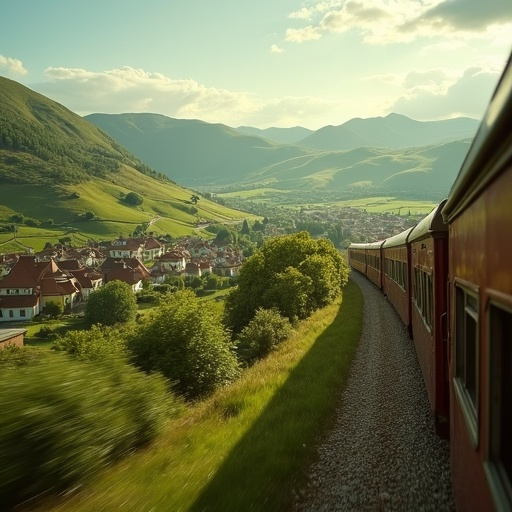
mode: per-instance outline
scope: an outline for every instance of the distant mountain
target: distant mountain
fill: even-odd
[[[84,118],[97,126],[153,168],[165,174],[177,182],[189,186],[202,186],[235,183],[243,180],[246,175],[276,162],[307,154],[309,150],[292,146],[280,145],[260,137],[242,134],[236,130],[225,125],[208,123],[197,120],[179,120],[156,114],[91,114]]]
[[[249,135],[253,135],[264,138],[279,144],[295,144],[315,132],[314,131],[299,126],[288,128],[281,128],[273,127],[265,129],[260,129],[246,126],[242,126],[235,129],[241,133]]]
[[[332,151],[354,149],[358,147],[366,147],[389,148],[393,149],[433,145],[455,140],[473,138],[479,126],[479,121],[465,117],[436,121],[423,122],[414,120],[402,115],[392,113],[385,117],[378,117],[365,119],[355,118],[339,126],[328,126],[320,129],[296,143],[308,148]]]
[[[356,185],[386,187],[392,195],[406,190],[439,194],[440,198],[447,193],[457,174],[472,139],[438,143],[403,149],[382,148],[375,144],[346,151],[328,151],[291,145],[280,145],[259,137],[241,134],[237,131],[224,125],[210,124],[200,121],[178,120],[155,114],[93,114],[86,117],[152,167],[189,187],[207,188],[230,185],[244,187],[270,186],[288,190],[328,189],[332,191]],[[401,116],[391,116],[398,123],[413,121]]]
[[[131,233],[137,226],[149,225],[154,232],[176,236],[193,233],[199,220],[216,222],[246,217],[242,212],[227,209],[202,197],[195,205],[191,203],[192,192],[174,183],[162,174],[158,173],[93,124],[70,111],[63,106],[13,81],[0,77],[0,208],[0,228],[13,222],[34,230],[33,237],[40,226],[45,228],[45,237],[51,237],[54,230],[61,228],[74,233],[80,232],[83,240],[99,237],[114,237]],[[135,207],[124,200],[129,191],[142,196],[143,204]]]

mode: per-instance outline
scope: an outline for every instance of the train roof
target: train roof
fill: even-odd
[[[447,236],[448,226],[444,221],[442,214],[442,210],[446,203],[446,198],[438,205],[423,219],[413,228],[408,237],[408,242],[410,242],[421,239],[429,235]]]
[[[384,241],[383,248],[390,248],[394,247],[405,246],[408,240],[408,234],[415,228],[410,228],[398,234],[388,238]]]
[[[475,137],[452,188],[442,213],[445,221],[449,222],[471,204],[492,179],[496,177],[503,168],[506,162],[512,158],[512,86],[512,54],[511,54]]]
[[[380,249],[380,247],[384,244],[385,240],[381,240],[379,241],[368,243],[352,243],[349,245],[349,249],[358,249],[371,250]]]

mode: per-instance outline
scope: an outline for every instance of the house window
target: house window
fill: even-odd
[[[3,312],[0,308],[0,318],[4,317],[3,316]]]
[[[510,412],[510,405],[512,401],[512,345],[510,341],[510,334],[512,330],[512,310],[507,310],[492,303],[489,309],[489,328],[491,357],[490,366],[491,385],[490,410],[490,438],[491,477],[495,483],[493,487],[497,489],[498,509],[509,509],[512,504],[512,438],[510,434],[512,430],[512,416]]]
[[[13,310],[9,310],[9,317],[12,318],[14,317],[14,313]]]
[[[20,312],[20,317],[25,317],[26,315],[26,311],[25,309],[21,309]]]
[[[474,293],[457,285],[455,290],[455,387],[474,443],[476,448],[478,442],[477,421],[478,399],[478,299]]]

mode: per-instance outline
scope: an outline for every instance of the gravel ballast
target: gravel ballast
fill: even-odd
[[[362,337],[340,403],[332,429],[319,447],[317,460],[309,469],[307,486],[296,493],[294,508],[297,512],[347,511],[455,511],[452,493],[448,442],[439,438],[435,433],[426,391],[413,343],[395,310],[380,291],[364,277],[353,270],[350,277],[361,288],[364,299],[364,324]]]

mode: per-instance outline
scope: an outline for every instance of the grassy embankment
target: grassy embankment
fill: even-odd
[[[350,281],[343,294],[343,300],[320,311],[299,325],[291,339],[281,345],[275,353],[246,371],[240,380],[205,401],[189,408],[183,416],[171,422],[165,432],[152,446],[99,475],[92,483],[76,494],[56,503],[45,504],[44,510],[81,512],[114,510],[137,511],[240,511],[244,510],[279,511],[289,508],[291,496],[303,483],[304,471],[315,457],[315,449],[321,435],[330,424],[342,388],[348,377],[348,372],[362,330],[362,297],[358,287]]]

